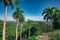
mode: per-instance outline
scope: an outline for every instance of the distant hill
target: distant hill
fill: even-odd
[[[7,23],[17,23],[14,21],[7,21]],[[0,20],[0,23],[3,23],[3,20]]]
[[[36,23],[41,23],[50,24],[48,22],[42,21],[33,21]],[[7,21],[7,23],[14,23],[15,24],[17,22],[13,21]],[[3,23],[3,20],[0,20],[0,23]],[[24,24],[26,22],[25,20]]]

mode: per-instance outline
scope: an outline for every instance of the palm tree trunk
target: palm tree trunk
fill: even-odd
[[[16,20],[17,24],[16,29],[16,40],[18,39],[18,20]]]
[[[51,21],[51,32],[53,29],[53,21]]]
[[[23,24],[21,22],[20,29],[20,40],[22,40],[22,28]]]
[[[4,20],[3,31],[3,39],[1,40],[5,40],[6,28],[6,22],[7,10],[7,5],[5,8]]]
[[[50,29],[52,32],[53,25],[52,18],[50,22],[51,26]]]
[[[30,38],[30,27],[29,29],[29,40]]]

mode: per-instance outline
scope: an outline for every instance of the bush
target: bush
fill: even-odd
[[[36,40],[36,37],[35,36],[31,36],[30,39],[27,40]]]
[[[58,31],[50,32],[48,34],[51,38],[51,40],[60,40],[60,31],[59,33],[60,30],[56,30]]]

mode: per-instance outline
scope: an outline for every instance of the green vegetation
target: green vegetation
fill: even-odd
[[[16,0],[12,1],[14,0],[6,0],[2,1],[4,0],[0,0],[0,2],[3,2],[5,7],[4,21],[1,21],[0,19],[0,40],[37,40],[36,37],[43,34],[44,33],[48,35],[49,35],[51,40],[60,40],[60,31],[59,33],[60,29],[59,31],[60,27],[60,9],[56,7],[51,7],[49,6],[43,10],[42,16],[44,16],[44,20],[46,20],[46,22],[44,21],[45,22],[35,21],[28,19],[28,21],[25,21],[24,14],[23,16],[24,11],[20,9],[18,1]],[[12,9],[14,5],[14,1],[17,5],[15,6],[17,6],[16,11],[15,10],[12,16],[16,21],[17,22],[13,21],[15,22],[11,21],[13,22],[7,21],[6,22],[7,10],[8,5],[11,5]]]
[[[30,35],[31,35],[31,38],[32,36],[38,36],[38,35],[41,35],[42,33],[44,33],[44,32],[48,32],[50,28],[49,28],[50,27],[48,23],[45,22],[34,22],[32,26],[30,29],[32,29],[30,30],[31,34]],[[7,27],[6,27],[6,38],[8,40],[9,39],[9,40],[12,40],[15,39],[15,36],[16,36],[16,23],[15,22],[7,22]],[[27,23],[25,23],[23,24],[23,32],[22,35],[23,35],[23,39],[25,37],[25,34],[27,35],[27,39],[29,35],[28,33],[29,31],[28,30],[29,30],[29,27],[28,26]],[[2,25],[4,25],[2,24],[4,22],[0,23],[0,29],[1,31],[0,32],[1,34],[0,34],[1,36],[0,37],[2,39],[2,33],[1,32],[2,32],[2,28],[4,27]],[[20,35],[20,27],[18,27],[18,39],[19,39],[19,35]],[[47,24],[48,24],[48,25]],[[2,27],[2,28],[1,28]],[[48,29],[47,28],[48,28]],[[11,37],[12,37],[12,38]]]
[[[56,31],[46,33],[51,37],[51,40],[60,40],[60,30],[56,30]]]
[[[50,27],[49,23],[43,22],[34,22],[31,28],[30,29],[31,35],[30,33],[31,37],[30,40],[35,40],[35,38],[33,37],[35,37],[42,34],[43,33],[44,33],[48,34],[51,38],[51,40],[55,40],[60,39],[60,35],[59,37],[60,33],[59,31],[60,31],[60,30],[52,30],[54,31],[52,32],[50,31]],[[16,39],[15,35],[16,37],[16,22],[7,22],[6,33],[6,40],[12,40]],[[23,31],[22,35],[24,39],[26,34],[27,35],[26,38],[27,40],[29,36],[29,35],[28,31],[29,33],[28,29],[29,30],[28,24],[27,26],[27,23],[22,24],[24,25],[23,27]],[[0,39],[2,40],[2,32],[3,24],[3,20],[1,24],[0,22]],[[18,27],[18,40],[20,37],[19,38],[20,33],[20,27]]]

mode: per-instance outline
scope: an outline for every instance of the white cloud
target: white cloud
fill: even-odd
[[[29,19],[35,21],[44,21],[43,16],[25,16],[25,20]],[[15,21],[11,16],[7,16],[7,19],[5,20],[10,21]],[[1,18],[0,16],[1,21],[2,20],[4,20],[4,17]]]
[[[43,16],[25,16],[25,20],[29,19],[35,21],[44,21]],[[13,21],[15,20],[11,17],[7,17],[7,21]]]
[[[34,21],[44,21],[43,18],[43,16],[25,16],[25,20],[30,19]]]
[[[11,17],[7,17],[7,21],[16,21]]]
[[[9,21],[15,21],[12,17],[8,16],[7,16],[6,20]],[[2,17],[0,17],[0,20],[4,20],[4,16]]]

